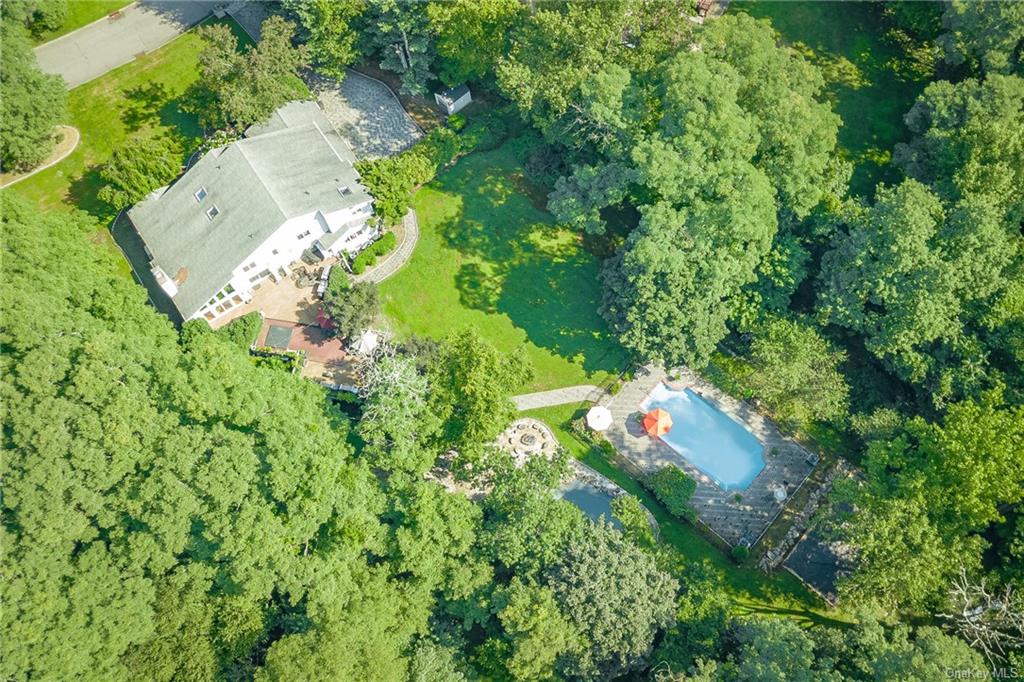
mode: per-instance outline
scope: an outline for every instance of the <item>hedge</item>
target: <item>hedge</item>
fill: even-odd
[[[678,467],[669,465],[649,475],[644,479],[643,483],[668,510],[675,516],[686,519],[693,519],[694,513],[688,503],[696,489],[696,482]]]
[[[382,237],[358,254],[352,262],[352,270],[354,274],[358,275],[363,273],[367,267],[371,267],[375,264],[378,257],[385,255],[393,250],[396,246],[397,241],[394,232],[386,232]]]
[[[262,316],[260,312],[254,311],[237,318],[215,332],[217,334],[244,350],[249,350],[257,340],[262,324]]]

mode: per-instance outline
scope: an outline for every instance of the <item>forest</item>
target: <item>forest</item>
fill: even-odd
[[[836,617],[812,621],[741,608],[718,566],[690,559],[655,537],[635,496],[617,499],[614,523],[592,521],[553,493],[569,466],[567,453],[518,466],[490,445],[517,413],[511,397],[538,372],[523,352],[501,350],[472,326],[439,338],[409,338],[365,372],[359,401],[336,399],[326,389],[250,357],[247,341],[187,324],[180,330],[148,304],[145,289],[122,275],[121,255],[97,242],[107,223],[89,209],[47,210],[7,189],[2,192],[1,342],[3,533],[0,675],[3,679],[192,680],[611,680],[705,681],[937,680],[960,674],[1024,677],[1024,373],[1024,2],[871,2],[879,26],[923,65],[923,83],[884,162],[886,179],[864,191],[850,183],[859,162],[842,145],[843,119],[830,95],[828,67],[793,48],[756,11],[777,3],[745,3],[697,24],[694,7],[666,0],[551,1],[487,0],[281,0],[257,45],[242,48],[223,25],[199,28],[205,46],[183,106],[213,141],[260,121],[297,93],[303,68],[342,78],[353,64],[371,63],[398,76],[404,97],[469,82],[482,108],[459,135],[440,127],[410,152],[359,167],[386,218],[401,217],[417,189],[447,166],[509,137],[547,212],[599,258],[599,316],[631,362],[693,367],[756,399],[782,427],[859,472],[836,485],[826,509],[828,534],[856,549],[856,569],[842,581]],[[4,168],[32,166],[49,153],[49,131],[64,115],[66,92],[33,64],[30,30],[47,15],[41,2],[4,2],[1,137]],[[116,212],[174,177],[187,144],[173,137],[136,137],[102,168],[99,200]],[[447,490],[432,473],[440,458],[454,455],[457,475],[488,487],[478,499]]]

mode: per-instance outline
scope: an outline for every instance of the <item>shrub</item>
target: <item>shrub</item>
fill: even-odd
[[[386,232],[382,237],[362,251],[353,260],[352,267],[353,273],[358,275],[363,273],[367,268],[375,264],[378,257],[385,255],[393,250],[396,246],[397,240],[393,232]]]
[[[257,340],[262,324],[262,315],[258,312],[251,312],[236,319],[214,332],[244,350],[249,350]]]
[[[483,115],[477,118],[466,127],[461,136],[462,147],[464,152],[476,150],[485,151],[497,148],[504,142],[508,135],[508,127],[505,117],[499,113],[495,112]]]
[[[336,266],[331,269],[328,279],[328,282],[324,298],[333,298],[342,295],[343,292],[349,288],[351,283],[347,274],[341,267]]]
[[[732,558],[738,563],[742,564],[749,558],[750,552],[748,547],[741,545],[737,545],[732,548],[731,553]]]
[[[466,126],[466,120],[464,115],[456,113],[449,116],[446,125],[451,129],[457,132],[461,131]]]
[[[183,322],[179,334],[180,344],[187,349],[198,338],[213,331],[205,319],[194,319]]]
[[[174,180],[180,172],[182,151],[177,143],[167,136],[135,136],[115,150],[110,161],[100,169],[100,177],[107,183],[98,191],[98,198],[115,209],[119,210],[138,202],[152,191]]]
[[[669,465],[646,477],[643,483],[668,510],[674,515],[681,518],[693,519],[693,510],[689,507],[688,503],[696,489],[696,482],[678,467]]]
[[[391,225],[397,222],[406,214],[412,191],[417,187],[430,181],[446,166],[451,163],[460,155],[477,148],[476,140],[488,138],[478,129],[471,134],[460,136],[453,127],[439,127],[434,129],[409,149],[397,156],[356,162],[356,168],[361,177],[361,181],[375,200],[375,212]],[[494,118],[493,129],[501,134],[489,141],[498,145],[503,138],[506,127],[503,120]]]

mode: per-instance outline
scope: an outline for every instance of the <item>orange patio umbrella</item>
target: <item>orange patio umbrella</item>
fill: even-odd
[[[647,413],[643,418],[642,423],[643,427],[647,434],[653,437],[660,437],[668,433],[672,426],[672,419],[668,412],[660,408],[657,408]]]

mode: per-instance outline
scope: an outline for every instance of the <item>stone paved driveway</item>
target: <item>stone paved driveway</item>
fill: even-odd
[[[311,73],[307,77],[307,82],[317,98],[329,121],[349,142],[358,158],[375,158],[395,154],[409,147],[424,134],[408,115],[390,89],[382,83],[350,69],[341,83],[318,74]]]

